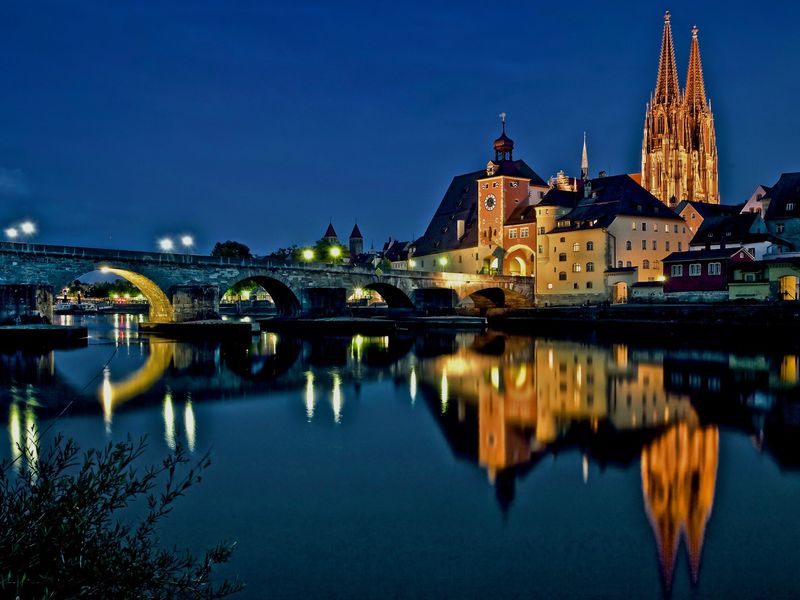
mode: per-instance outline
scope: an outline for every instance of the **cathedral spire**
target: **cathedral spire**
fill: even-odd
[[[678,103],[680,100],[680,96],[673,41],[670,22],[670,12],[666,11],[664,17],[664,25],[658,74],[655,92],[655,103],[669,104]]]
[[[686,105],[688,109],[692,114],[696,114],[705,110],[707,105],[702,67],[699,48],[699,44],[697,36],[698,30],[697,26],[692,27],[692,37],[686,85],[684,96]]]
[[[584,181],[588,179],[588,174],[589,170],[587,149],[586,142],[586,132],[584,132],[583,140],[583,144],[581,166],[581,177]]]

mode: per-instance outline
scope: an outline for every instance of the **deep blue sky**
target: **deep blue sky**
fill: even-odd
[[[30,215],[41,224],[40,241],[148,249],[162,233],[193,232],[203,253],[217,240],[238,239],[260,253],[291,243],[309,243],[321,236],[330,217],[343,239],[357,218],[369,246],[392,236],[406,239],[422,233],[453,175],[483,168],[498,130],[497,113],[507,111],[516,157],[524,159],[545,179],[561,168],[578,173],[582,132],[588,131],[591,172],[638,172],[644,107],[655,81],[664,9],[671,9],[681,85],[685,76],[692,24],[698,24],[707,89],[715,110],[723,203],[743,201],[758,183],[772,184],[782,171],[800,170],[797,139],[800,128],[797,26],[800,7],[794,2],[530,2],[308,2],[38,2],[5,0],[0,13],[0,226]]]

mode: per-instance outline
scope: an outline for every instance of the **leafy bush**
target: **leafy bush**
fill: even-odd
[[[229,559],[234,546],[219,544],[199,559],[187,551],[163,549],[157,541],[156,524],[171,512],[174,501],[201,480],[201,472],[211,464],[206,454],[193,468],[181,447],[164,459],[160,466],[137,471],[135,464],[145,450],[145,439],[109,444],[102,450],[89,449],[80,459],[77,445],[58,436],[37,462],[26,454],[30,467],[21,475],[9,475],[10,463],[5,460],[0,467],[0,597],[28,598],[221,598],[242,589],[241,583],[224,581],[215,587],[211,581],[212,567]],[[157,494],[156,487],[161,481],[163,486]],[[178,472],[189,468],[182,478]]]

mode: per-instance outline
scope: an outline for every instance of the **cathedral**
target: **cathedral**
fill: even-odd
[[[642,146],[642,158],[641,185],[672,209],[683,199],[718,204],[720,200],[718,188],[718,160],[713,115],[710,102],[706,97],[697,33],[698,28],[693,26],[688,70],[685,88],[681,94],[678,79],[670,21],[670,14],[668,10],[665,14],[661,50],[656,87],[647,105]]]

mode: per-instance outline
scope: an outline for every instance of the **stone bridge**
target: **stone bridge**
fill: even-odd
[[[450,309],[469,297],[479,307],[532,306],[534,298],[533,278],[396,270],[381,271],[372,268],[330,264],[286,262],[263,258],[244,259],[155,252],[146,252],[5,242],[0,242],[0,321],[34,310],[52,317],[54,295],[84,274],[97,270],[112,273],[126,279],[139,289],[149,302],[151,322],[176,322],[217,318],[221,295],[238,283],[250,279],[262,286],[272,297],[280,316],[286,317],[340,314],[356,289],[373,290],[384,298],[390,309],[423,311]]]

